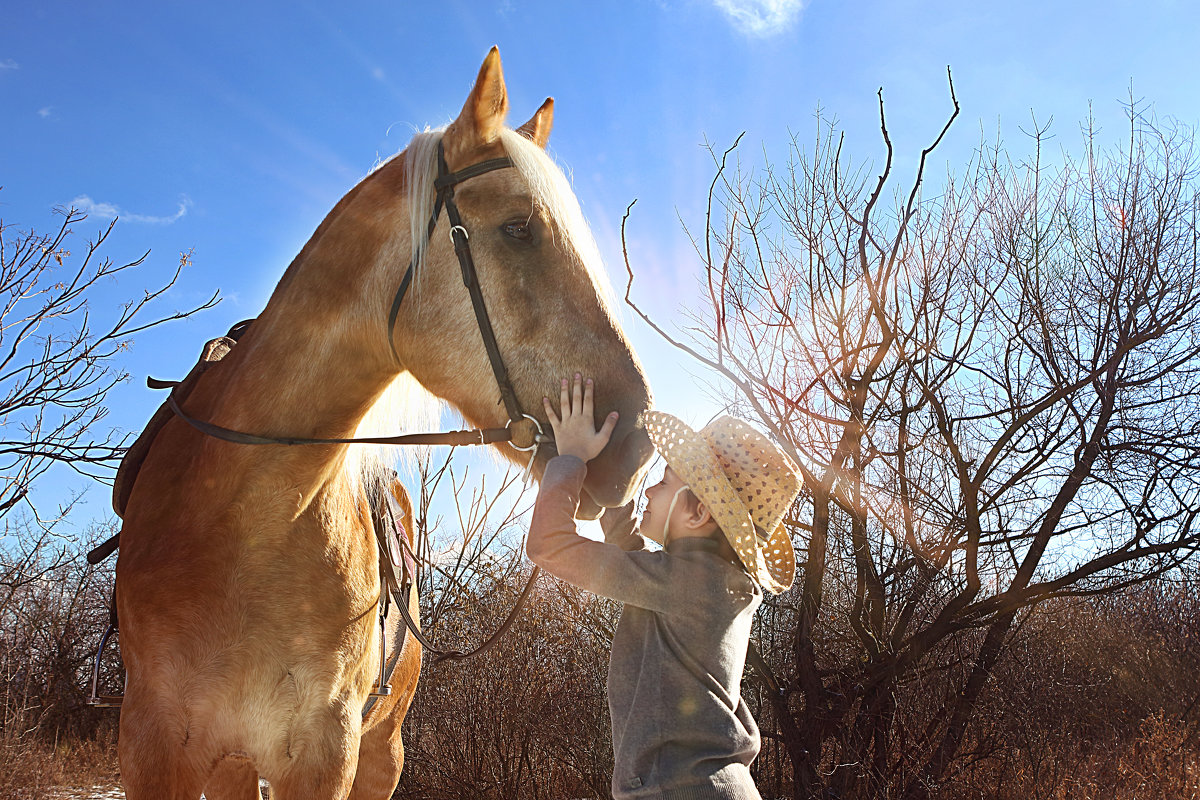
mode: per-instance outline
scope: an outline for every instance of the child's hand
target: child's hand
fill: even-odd
[[[557,450],[560,455],[573,455],[586,462],[596,457],[607,444],[618,420],[618,413],[614,410],[605,420],[600,429],[596,430],[594,424],[593,382],[589,377],[585,386],[580,374],[576,372],[572,389],[568,387],[568,379],[562,378],[560,396],[561,418],[555,414],[549,398],[543,398],[544,407],[554,433]]]

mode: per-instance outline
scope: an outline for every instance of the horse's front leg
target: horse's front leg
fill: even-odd
[[[273,800],[341,800],[349,795],[356,771],[361,733],[361,707],[354,707],[348,702],[339,702],[296,722],[289,730],[284,752],[284,762],[278,776],[271,780]]]
[[[118,754],[121,773],[121,782],[128,800],[196,800],[200,797],[204,782],[215,753],[207,739],[204,725],[189,716],[178,697],[144,688],[149,681],[130,681],[122,706],[118,744]]]

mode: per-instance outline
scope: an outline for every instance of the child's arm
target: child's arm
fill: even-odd
[[[606,542],[616,545],[625,551],[647,550],[647,540],[638,533],[636,517],[636,501],[631,501],[624,506],[606,509],[599,520]]]
[[[609,544],[596,542],[579,535],[574,520],[588,460],[598,455],[608,441],[616,421],[616,414],[611,414],[598,431],[594,428],[592,382],[576,375],[572,388],[564,378],[561,387],[561,418],[556,414],[548,399],[544,401],[560,455],[548,464],[543,476],[527,542],[527,553],[532,560],[552,574],[577,586],[640,607],[665,611],[677,606],[680,600],[675,572],[682,567],[661,553],[628,552],[644,542],[632,531],[632,506],[613,510],[613,517],[602,521]]]
[[[586,463],[596,456],[608,442],[618,417],[617,411],[610,414],[598,431],[594,426],[593,382],[590,378],[581,386],[581,376],[577,373],[574,379],[572,394],[568,396],[568,380],[562,378],[560,392],[560,417],[556,415],[550,400],[544,397],[544,406],[555,434],[556,445],[560,455],[573,455]],[[600,519],[606,542],[617,545],[624,551],[646,550],[646,540],[637,533],[635,517],[636,503],[632,501],[624,506],[605,510]]]
[[[668,613],[682,610],[681,603],[686,603],[687,593],[681,589],[694,583],[695,578],[686,573],[689,566],[683,560],[669,557],[666,553],[645,551],[627,552],[615,544],[594,541],[578,534],[574,517],[587,467],[577,456],[560,456],[550,461],[544,473],[530,526],[526,549],[531,560],[553,575],[583,589],[643,608]]]

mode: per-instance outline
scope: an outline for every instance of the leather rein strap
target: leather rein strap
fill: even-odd
[[[423,632],[411,614],[403,593],[393,590],[392,597],[400,612],[408,629],[421,644],[424,650],[433,654],[432,664],[445,660],[461,660],[470,658],[486,651],[496,644],[510,628],[522,609],[540,571],[540,567],[534,566],[516,602],[503,622],[490,637],[474,648],[468,651],[440,647],[433,643]],[[415,558],[407,541],[402,539],[401,546],[411,556]]]
[[[512,440],[512,431],[510,427],[407,434],[383,437],[335,438],[272,437],[255,435],[223,427],[191,417],[180,408],[172,391],[167,400],[168,405],[175,414],[194,428],[208,436],[237,444],[250,445],[284,445],[359,444],[414,445],[439,445],[462,446],[483,445]]]

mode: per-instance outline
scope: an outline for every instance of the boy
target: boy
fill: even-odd
[[[697,433],[670,415],[651,411],[645,421],[647,432],[667,464],[662,482],[646,490],[647,504],[639,534],[633,531],[632,505],[609,511],[602,518],[606,544],[577,535],[574,519],[587,463],[605,447],[618,418],[613,412],[596,431],[593,419],[593,385],[576,373],[572,387],[561,381],[560,415],[544,400],[559,454],[546,467],[531,523],[526,552],[535,563],[564,581],[625,603],[613,641],[607,685],[615,756],[612,789],[613,798],[660,798],[664,800],[760,800],[748,770],[760,747],[759,731],[739,693],[753,615],[766,591],[776,593],[790,587],[795,571],[794,552],[780,521],[800,490],[800,476],[791,461],[762,435],[740,420],[723,416]],[[665,545],[662,551],[646,551],[643,536]]]

